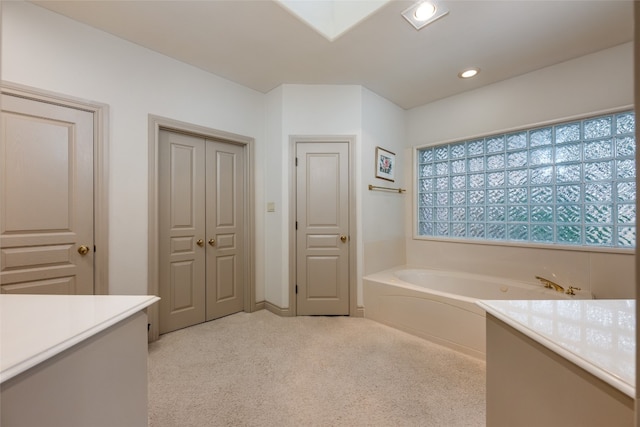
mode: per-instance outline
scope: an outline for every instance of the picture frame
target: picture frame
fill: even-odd
[[[395,170],[396,168],[395,153],[392,152],[381,147],[376,147],[375,162],[375,177],[378,178],[393,182],[395,181]]]

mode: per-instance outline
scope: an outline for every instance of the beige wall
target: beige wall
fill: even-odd
[[[460,140],[553,121],[633,106],[633,43],[628,43],[612,48],[416,108],[407,112],[407,128],[408,144],[413,147],[454,140]],[[610,253],[528,247],[444,242],[413,239],[414,207],[411,199],[406,205],[407,263],[412,265],[496,275],[533,283],[535,275],[554,276],[559,282],[589,289],[599,298],[634,298],[634,255],[629,253]],[[413,159],[406,159],[406,167],[412,169]]]

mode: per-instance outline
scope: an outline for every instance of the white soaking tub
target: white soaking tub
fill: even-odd
[[[485,338],[485,312],[475,304],[479,300],[522,300],[591,299],[593,295],[584,291],[576,291],[574,296],[546,288],[541,284],[536,283],[533,276],[531,284],[495,277],[445,271],[400,267],[365,276],[363,282],[365,317],[479,358],[484,359],[486,353]]]

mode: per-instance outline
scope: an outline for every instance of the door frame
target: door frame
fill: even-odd
[[[289,193],[289,239],[289,309],[284,311],[281,315],[297,316],[297,299],[295,290],[297,275],[296,211],[297,201],[297,174],[296,167],[297,143],[328,143],[343,142],[348,144],[349,162],[349,265],[349,316],[357,317],[363,314],[357,307],[357,228],[356,196],[355,149],[356,135],[338,136],[308,136],[292,135],[289,139],[290,166]]]
[[[148,122],[148,282],[147,289],[149,295],[158,295],[159,291],[158,277],[159,273],[159,224],[158,211],[159,195],[158,184],[159,162],[159,130],[182,133],[193,136],[243,146],[245,156],[245,178],[244,205],[245,212],[244,225],[246,231],[244,246],[245,265],[244,272],[245,279],[244,288],[244,312],[251,312],[256,311],[255,293],[255,263],[253,253],[255,247],[254,172],[254,138],[209,128],[155,115],[149,115]],[[149,342],[159,339],[159,308],[157,303],[148,308],[149,334]]]
[[[93,175],[94,183],[93,187],[94,209],[93,222],[94,243],[95,247],[93,273],[94,281],[94,295],[109,295],[109,187],[109,140],[108,136],[109,122],[109,105],[69,96],[3,80],[0,84],[0,91],[4,94],[89,112],[93,115]]]

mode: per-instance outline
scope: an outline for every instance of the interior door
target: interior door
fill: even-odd
[[[297,227],[296,243],[297,251],[297,315],[349,315],[349,147],[347,142],[308,143],[299,141],[296,145],[297,169],[297,196],[296,205]]]
[[[210,320],[241,311],[244,307],[244,213],[244,152],[242,146],[207,140],[206,150],[207,164],[207,196],[206,200],[207,236],[207,320]]]
[[[11,95],[3,94],[1,99],[2,111],[2,137],[0,141],[2,180],[0,187],[0,244],[1,260],[0,284],[2,293],[90,294],[94,294],[94,255],[93,160],[94,136],[93,113],[85,111]]]
[[[200,137],[161,130],[159,137],[159,254],[160,333],[165,333],[244,310],[244,232],[244,169],[245,165],[244,148],[239,145],[210,140]]]
[[[158,181],[159,201],[159,254],[160,334],[204,322],[205,318],[205,245],[205,139],[166,131],[159,131],[159,177]]]

